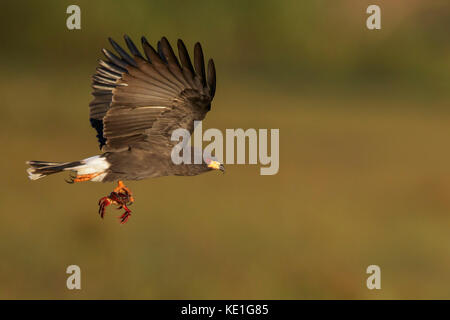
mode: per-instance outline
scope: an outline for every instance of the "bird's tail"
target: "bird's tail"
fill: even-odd
[[[72,170],[77,167],[83,164],[81,161],[78,161],[61,163],[42,161],[27,161],[27,164],[31,166],[27,170],[28,176],[30,180],[36,180],[46,176],[52,174],[67,170]]]
[[[30,180],[36,180],[51,174],[57,173],[63,171],[73,171],[82,176],[79,181],[103,181],[103,178],[107,175],[107,171],[110,166],[110,164],[104,155],[98,155],[78,161],[61,163],[41,161],[28,161],[27,164],[31,166],[27,170],[28,176]]]

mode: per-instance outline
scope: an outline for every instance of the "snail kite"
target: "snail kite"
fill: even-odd
[[[30,166],[27,171],[30,179],[35,180],[62,171],[72,171],[76,173],[68,182],[72,183],[85,181],[108,182],[118,181],[118,185],[110,195],[99,199],[99,212],[102,218],[106,207],[112,203],[125,210],[120,219],[122,224],[127,221],[131,212],[128,207],[134,200],[131,192],[121,181],[173,175],[188,176],[195,175],[214,170],[224,171],[223,165],[212,157],[203,159],[201,164],[173,164],[171,157],[172,148],[179,142],[171,141],[171,134],[176,129],[183,128],[192,133],[194,129],[194,121],[202,120],[210,109],[216,86],[216,78],[214,62],[210,59],[206,69],[201,44],[195,43],[193,65],[183,41],[177,40],[179,60],[165,36],[158,42],[155,50],[144,37],[141,37],[144,56],[126,34],[124,38],[129,54],[113,40],[109,39],[116,54],[107,49],[102,50],[107,59],[100,61],[92,80],[93,93],[94,98],[90,104],[90,122],[96,133],[102,154],[78,161],[61,163],[41,161],[27,161]]]

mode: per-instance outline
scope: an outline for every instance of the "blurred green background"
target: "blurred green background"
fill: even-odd
[[[2,3],[0,26],[2,48],[0,52],[2,124],[0,130],[3,154],[0,160],[4,182],[0,188],[0,299],[183,299],[334,299],[450,298],[450,151],[448,145],[450,130],[449,94],[450,82],[450,2],[409,0],[385,1],[224,1],[23,1]],[[90,79],[110,35],[121,43],[124,32],[137,40],[144,34],[153,44],[164,34],[173,43],[181,37],[191,50],[196,40],[202,43],[206,57],[215,59],[219,81],[213,107],[204,124],[206,128],[280,128],[280,172],[274,176],[259,176],[259,165],[228,165],[226,175],[212,173],[194,177],[170,177],[127,183],[136,195],[132,218],[124,227],[117,222],[118,211],[109,209],[103,221],[97,215],[97,200],[111,191],[113,184],[86,183],[67,185],[60,174],[33,183],[27,180],[25,160],[75,161],[99,153],[94,131],[89,125]],[[66,266],[74,264],[82,267],[82,291],[66,289]],[[370,31],[365,27],[367,5],[378,4],[381,8],[382,30]],[[72,3],[81,6],[81,30],[69,31],[66,27],[66,7]],[[372,264],[381,266],[381,290],[367,290],[365,269]]]

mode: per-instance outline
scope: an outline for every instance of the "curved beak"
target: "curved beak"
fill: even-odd
[[[223,172],[224,174],[225,169],[223,165],[220,162],[216,161],[211,161],[208,165],[208,167],[215,170],[219,170]]]

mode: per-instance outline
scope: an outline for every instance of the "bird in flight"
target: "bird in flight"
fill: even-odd
[[[177,41],[179,60],[165,36],[158,42],[156,50],[149,44],[145,37],[141,39],[144,56],[129,37],[124,35],[125,42],[131,54],[128,53],[113,40],[109,40],[116,53],[103,49],[106,60],[99,60],[99,64],[92,78],[93,99],[89,105],[91,126],[95,129],[102,154],[72,162],[28,161],[28,175],[31,180],[36,180],[48,175],[64,171],[71,171],[75,173],[67,182],[74,183],[87,181],[102,182],[117,182],[117,187],[108,195],[99,199],[99,214],[103,218],[106,207],[112,204],[125,211],[120,217],[121,224],[127,222],[131,214],[128,206],[134,202],[132,192],[124,185],[123,181],[174,175],[179,176],[191,176],[215,170],[225,171],[223,165],[213,157],[205,157],[200,164],[174,164],[171,158],[172,149],[179,142],[171,140],[171,135],[174,130],[181,128],[193,133],[195,121],[203,120],[210,109],[216,87],[216,76],[214,62],[210,58],[206,69],[201,44],[195,43],[193,65],[182,39]]]

